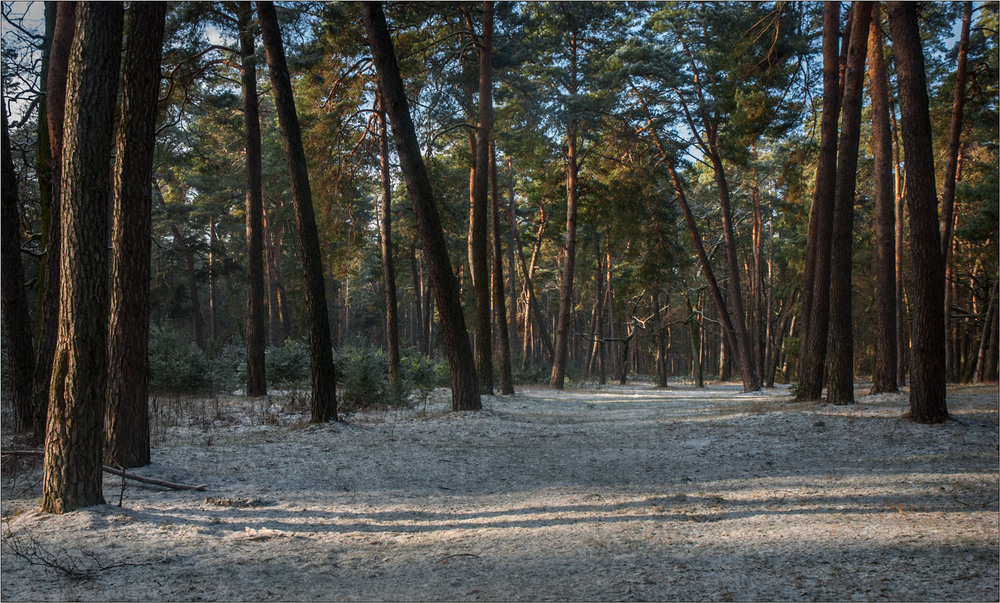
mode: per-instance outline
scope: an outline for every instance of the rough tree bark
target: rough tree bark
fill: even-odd
[[[361,2],[361,12],[378,76],[380,92],[385,100],[391,123],[404,177],[422,240],[439,315],[451,372],[453,411],[481,409],[481,402],[478,379],[463,315],[458,285],[451,266],[434,196],[410,115],[403,84],[391,39],[381,5],[376,2]]]
[[[148,411],[148,364],[151,213],[152,203],[152,176],[161,54],[167,5],[160,2],[132,3],[122,83],[120,122],[116,142],[112,238],[111,288],[105,462],[123,469],[147,465],[150,461],[150,441]]]
[[[58,337],[52,375],[46,432],[42,511],[61,514],[104,502],[102,487],[102,449],[107,377],[108,257],[107,236],[114,115],[122,37],[123,12],[121,3],[83,2],[77,7],[74,40],[71,48],[66,92],[65,141],[61,173],[62,207],[60,308]]]
[[[305,157],[291,83],[275,8],[273,2],[258,2],[257,6],[263,41],[268,63],[291,188],[303,263],[306,303],[308,313],[312,384],[311,421],[315,423],[337,420],[337,403],[335,385],[335,377],[326,293],[320,248]]]
[[[827,1],[824,6],[823,34],[823,99],[820,132],[820,147],[808,230],[806,266],[803,281],[801,353],[798,372],[799,382],[795,398],[800,401],[819,400],[822,395],[824,366],[826,359],[829,313],[829,256],[835,192],[838,137],[838,119],[840,110],[839,61],[839,17],[840,3]]]
[[[265,287],[264,274],[264,249],[262,167],[262,144],[259,118],[254,33],[252,25],[253,12],[251,2],[238,2],[236,8],[241,59],[242,104],[244,120],[245,176],[245,220],[247,285],[245,338],[247,375],[246,394],[253,397],[265,396],[267,392],[265,364],[266,332],[267,325],[264,310]]]
[[[927,86],[915,4],[904,2],[888,2],[888,11],[897,73],[903,144],[906,162],[906,198],[910,216],[914,287],[912,292],[913,318],[911,351],[912,362],[909,417],[916,421],[926,423],[943,422],[948,416],[946,401],[944,285],[944,271],[939,228]]]
[[[13,411],[13,426],[18,432],[33,431],[34,412],[31,398],[34,368],[34,353],[23,266],[21,260],[21,227],[19,211],[18,184],[11,152],[5,97],[0,91],[0,108],[2,112],[2,172],[0,204],[0,280],[2,286],[0,305],[3,323],[3,334],[7,349],[10,400]]]
[[[896,330],[895,237],[895,195],[892,168],[892,150],[891,127],[889,117],[889,96],[886,66],[884,61],[880,5],[873,2],[871,23],[868,42],[869,80],[871,103],[872,125],[872,146],[874,158],[876,241],[876,312],[877,316],[875,356],[875,366],[871,394],[898,392],[896,359],[897,351]]]
[[[854,370],[852,299],[853,224],[863,97],[864,71],[871,14],[871,2],[856,2],[848,52],[848,59],[842,103],[841,129],[837,160],[836,185],[830,252],[830,340],[827,401],[834,404],[853,404]]]
[[[44,437],[45,425],[54,356],[58,331],[61,262],[60,258],[61,238],[61,170],[67,75],[70,49],[74,37],[76,2],[58,2],[56,22],[53,35],[47,79],[46,102],[50,148],[51,188],[50,217],[40,309],[37,317],[35,370],[33,380],[32,402],[35,415],[33,419],[33,430],[40,441]]]
[[[493,395],[492,326],[490,284],[488,261],[488,238],[487,215],[489,188],[489,174],[491,162],[490,147],[493,114],[492,91],[492,65],[493,1],[487,0],[483,2],[483,27],[479,42],[478,126],[475,138],[475,167],[472,188],[472,205],[470,215],[469,250],[470,272],[475,300],[475,357],[480,390],[484,394]]]

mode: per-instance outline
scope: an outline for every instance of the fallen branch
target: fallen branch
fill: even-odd
[[[105,465],[102,467],[105,472],[136,481],[168,488],[175,490],[189,490],[204,491],[208,486],[204,484],[195,486],[181,484],[150,478],[142,477],[117,469]]]
[[[104,465],[102,471],[118,476],[140,482],[163,487],[175,490],[190,490],[203,491],[208,487],[205,484],[193,486],[138,476],[115,468]],[[24,456],[44,456],[44,451],[30,450],[13,450],[11,451],[2,451],[1,455]]]
[[[480,556],[475,554],[469,553],[459,553],[455,554],[447,555],[437,560],[437,563],[442,564],[446,564],[450,559],[466,557],[469,558],[480,558]]]

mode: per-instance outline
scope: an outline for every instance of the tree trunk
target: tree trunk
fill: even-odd
[[[910,217],[914,283],[913,306],[912,368],[909,417],[918,422],[943,422],[948,416],[946,401],[944,285],[944,273],[937,206],[926,78],[915,4],[903,2],[889,2],[890,27],[897,70],[903,143],[906,162],[906,196]]]
[[[566,146],[566,190],[567,198],[565,243],[561,251],[562,269],[560,280],[558,321],[557,325],[552,368],[549,385],[556,389],[563,389],[565,377],[566,359],[570,335],[569,330],[570,319],[573,308],[573,284],[575,263],[576,229],[578,206],[578,193],[577,184],[578,170],[577,125],[570,107],[568,120]],[[578,52],[576,32],[571,32],[568,93],[571,98],[577,94],[577,71]]]
[[[392,125],[401,166],[422,240],[441,321],[451,371],[453,411],[481,409],[479,385],[463,314],[459,289],[450,261],[433,192],[409,113],[409,109],[392,42],[381,6],[374,2],[362,2],[361,10],[379,81],[380,92],[385,100]]]
[[[13,411],[13,426],[17,432],[33,431],[35,414],[32,403],[32,386],[35,361],[23,266],[21,260],[21,227],[19,211],[18,184],[11,152],[5,94],[0,91],[0,109],[2,113],[2,172],[0,206],[2,213],[0,220],[0,281],[2,288],[0,299],[4,338],[7,348],[10,400]]]
[[[974,376],[974,381],[978,383],[994,380],[996,376],[996,367],[995,360],[991,360],[991,349],[997,349],[996,335],[998,293],[1000,293],[1000,280],[992,286],[987,307],[982,323],[982,329]]]
[[[217,246],[217,239],[216,220],[214,216],[209,216],[209,231],[208,276],[209,295],[208,293],[209,309],[208,325],[209,337],[209,341],[215,343],[218,338],[217,308],[218,308],[216,292],[215,254],[215,250]]]
[[[150,254],[153,161],[160,73],[160,59],[163,43],[166,8],[164,2],[131,3],[121,100],[120,123],[116,142],[112,246],[110,318],[105,463],[122,469],[144,466],[150,463],[150,446],[148,408],[148,362]]]
[[[602,385],[606,384],[604,327],[605,313],[604,305],[606,288],[604,278],[603,253],[601,247],[601,236],[598,232],[596,239],[596,246],[595,289],[594,293],[595,301],[595,312],[596,322],[594,331],[596,340],[594,346],[595,363],[598,371],[598,383]]]
[[[496,347],[496,352],[501,384],[501,395],[512,395],[514,391],[511,362],[511,347],[504,286],[503,261],[500,224],[500,202],[495,145],[491,145],[490,178],[492,222],[493,266],[492,276],[493,280],[493,303],[496,319],[497,334]]]
[[[515,240],[516,222],[515,201],[513,193],[513,169],[511,165],[511,174],[508,184],[510,194],[505,209],[508,228],[507,235],[507,261],[508,285],[507,291],[508,297],[508,305],[507,310],[509,322],[508,330],[510,341],[510,347],[512,351],[519,348],[517,337],[517,301],[515,251]],[[500,168],[495,163],[495,168]]]
[[[803,282],[801,353],[798,370],[799,383],[796,392],[796,401],[819,400],[822,395],[824,370],[826,358],[829,318],[829,272],[830,250],[836,182],[838,135],[838,121],[840,108],[839,61],[838,47],[840,3],[827,1],[824,6],[823,35],[823,97],[820,146],[808,233],[806,266]]]
[[[872,17],[868,41],[869,81],[872,109],[872,145],[874,158],[876,241],[876,312],[877,316],[875,358],[872,393],[898,392],[897,371],[895,252],[894,240],[895,228],[895,195],[892,170],[892,144],[889,111],[888,79],[884,57],[879,3],[873,3],[872,8]]]
[[[426,354],[425,350],[426,346],[425,342],[427,330],[424,326],[422,282],[422,271],[418,266],[416,255],[416,240],[410,244],[410,257],[411,275],[413,283],[414,311],[417,335],[414,344],[420,352]]]
[[[470,273],[475,301],[475,358],[480,389],[483,394],[493,395],[492,334],[492,324],[488,259],[488,242],[487,211],[489,200],[490,141],[492,125],[492,74],[491,56],[493,28],[493,1],[485,0],[484,4],[483,29],[479,42],[478,127],[475,138],[475,164],[472,188],[472,205],[470,214],[469,249]]]
[[[386,315],[386,343],[389,387],[396,391],[399,385],[400,358],[397,307],[396,277],[392,249],[392,221],[391,216],[392,186],[390,174],[390,165],[388,135],[388,123],[383,99],[379,98],[377,112],[379,124],[379,144],[382,203],[379,224],[383,270],[383,284],[385,291]]]
[[[102,487],[102,450],[107,378],[108,260],[108,219],[113,128],[122,38],[123,9],[121,4],[95,2],[78,5],[66,90],[65,143],[61,173],[62,208],[61,271],[59,330],[52,376],[46,433],[42,511],[61,514],[104,502]]]
[[[44,37],[41,44],[41,57],[39,77],[39,90],[42,101],[38,106],[36,157],[36,170],[39,192],[39,246],[44,252],[39,259],[37,280],[35,289],[36,321],[34,327],[34,336],[37,340],[45,290],[45,279],[48,262],[48,243],[53,205],[52,201],[53,193],[52,151],[48,119],[47,95],[50,60],[54,40],[58,8],[58,2],[46,2],[44,8],[45,24]]]
[[[321,253],[306,162],[292,88],[275,8],[272,2],[257,2],[257,8],[270,75],[292,193],[303,264],[306,304],[308,313],[312,385],[311,422],[318,423],[337,420],[336,375],[333,362],[331,337]]]
[[[203,351],[206,347],[204,335],[204,322],[201,310],[197,284],[194,252],[189,247],[175,224],[171,224],[171,229],[176,243],[185,259],[188,287],[191,306],[192,322],[195,334],[196,345]]]
[[[749,335],[746,325],[746,316],[740,282],[740,275],[734,224],[733,224],[728,185],[721,157],[715,147],[714,134],[709,138],[712,152],[710,156],[719,193],[720,210],[722,214],[724,247],[726,254],[729,282],[728,290],[731,312],[731,323],[734,328],[734,338],[732,342],[736,363],[745,391],[756,391],[761,389],[761,378],[754,365]]]
[[[667,374],[665,332],[666,328],[663,323],[659,301],[659,291],[655,291],[651,296],[651,302],[654,314],[656,350],[655,359],[655,365],[657,376],[657,386],[662,388],[667,386]],[[667,301],[669,309],[669,295]]]
[[[696,388],[703,388],[704,384],[700,350],[701,344],[700,323],[688,296],[685,293],[685,300],[689,315],[688,323],[689,323],[690,344],[692,364],[691,366],[692,376],[695,382]]]
[[[961,35],[959,45],[953,106],[949,129],[944,180],[942,187],[940,224],[942,257],[947,261],[950,257],[951,243],[954,226],[954,212],[955,192],[958,173],[959,154],[964,105],[966,98],[965,92],[967,80],[967,59],[973,3],[967,0],[964,5]]]
[[[896,356],[896,363],[897,386],[905,385],[908,364],[907,360],[909,338],[904,323],[903,255],[905,192],[905,174],[901,176],[901,168],[902,164],[899,158],[899,146],[897,138],[895,145],[895,220],[894,246],[895,250],[895,304],[896,338],[897,351]],[[894,111],[889,112],[894,125],[895,123]],[[898,128],[894,128],[894,132],[898,132]],[[896,139],[898,134],[893,134]]]
[[[853,404],[854,368],[852,309],[852,277],[854,208],[863,98],[864,70],[871,13],[871,2],[854,3],[854,14],[845,81],[836,176],[836,185],[830,253],[830,340],[827,401],[834,404]]]
[[[44,436],[53,363],[59,324],[61,254],[61,171],[66,90],[70,48],[74,37],[76,2],[58,2],[56,21],[52,42],[47,80],[46,102],[50,148],[51,182],[51,197],[50,216],[40,308],[37,316],[35,369],[33,378],[32,399],[34,414],[32,429],[40,441]]]
[[[245,174],[245,219],[247,284],[245,341],[246,349],[246,395],[252,397],[264,396],[267,392],[265,368],[266,322],[264,311],[265,285],[264,276],[263,203],[262,180],[262,145],[258,106],[256,66],[252,7],[250,2],[239,2],[236,9],[241,58],[242,103],[244,122]]]
[[[950,273],[953,261],[952,235],[955,224],[955,192],[959,169],[963,112],[965,101],[965,91],[967,79],[967,60],[972,8],[972,2],[968,1],[964,3],[962,28],[958,52],[958,58],[952,114],[950,122],[944,179],[942,188],[940,225],[941,239],[941,250],[946,272],[946,288],[945,305],[946,327],[950,323],[951,299]],[[946,370],[955,371],[955,355],[950,341],[946,348]],[[948,331],[945,339],[954,339]]]
[[[754,369],[762,383],[764,374],[764,359],[765,349],[763,323],[763,316],[765,312],[763,301],[763,256],[764,250],[763,225],[761,203],[759,170],[755,165],[752,170],[751,198],[752,204],[752,267],[748,282],[750,289],[750,298],[751,308],[749,326],[750,335],[749,340],[753,354]],[[757,153],[754,147],[754,159],[757,159]]]
[[[546,328],[545,322],[540,310],[538,301],[534,293],[533,280],[532,276],[539,247],[546,225],[546,218],[543,211],[542,219],[536,239],[536,244],[530,267],[526,262],[522,245],[518,231],[515,228],[515,235],[517,251],[520,261],[525,289],[527,293],[527,304],[525,320],[525,328],[527,333],[533,321],[534,326],[537,330],[543,346],[551,362],[555,356],[551,338]],[[525,346],[524,360],[528,358],[527,347],[531,340],[530,336],[526,334],[524,340]]]

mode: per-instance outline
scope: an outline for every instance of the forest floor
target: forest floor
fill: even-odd
[[[743,395],[738,385],[594,387],[563,392],[525,387],[515,396],[485,397],[482,412],[452,414],[446,390],[410,409],[353,414],[347,423],[307,425],[305,409],[287,397],[273,397],[271,403],[228,396],[209,398],[160,398],[154,401],[153,463],[136,474],[208,487],[204,492],[144,487],[106,474],[104,505],[60,516],[40,514],[40,458],[5,458],[2,487],[3,538],[0,595],[3,600],[122,600],[145,601],[240,600],[1000,600],[998,569],[998,394],[996,386],[951,388],[948,402],[953,419],[941,425],[919,425],[902,418],[908,404],[906,394],[870,396],[859,382],[853,407],[793,403],[787,387]],[[18,445],[5,435],[4,451]]]

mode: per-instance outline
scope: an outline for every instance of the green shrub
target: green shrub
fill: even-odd
[[[308,343],[301,339],[289,339],[281,346],[267,348],[265,355],[265,365],[266,376],[269,386],[280,388],[289,388],[309,383],[311,367],[311,361]]]
[[[246,364],[245,347],[241,341],[231,341],[220,346],[215,342],[210,346],[208,363],[211,382],[211,393],[222,392],[229,393],[246,385]]]
[[[382,407],[392,405],[393,400],[390,400],[388,382],[388,367],[385,351],[360,341],[353,341],[336,350],[334,359],[338,380],[338,387],[341,398],[341,409],[345,412],[375,407]]]
[[[400,362],[403,384],[408,396],[412,397],[411,402],[422,404],[426,402],[431,391],[436,387],[445,387],[450,386],[450,373],[446,363],[439,362],[421,354],[408,353],[403,355]]]
[[[518,366],[512,366],[512,378],[515,384],[546,384],[549,382],[550,372],[547,368],[543,366],[530,365],[523,369]]]
[[[207,390],[211,384],[209,364],[204,353],[196,344],[174,329],[167,321],[158,325],[153,325],[150,330],[149,349],[149,384],[151,392],[164,393],[191,393]]]
[[[335,351],[335,363],[337,371],[341,410],[347,413],[361,409],[409,406],[418,403],[424,403],[432,390],[442,385],[446,386],[450,383],[447,364],[435,361],[425,356],[411,353],[403,354],[400,360],[400,378],[395,388],[390,388],[388,382],[388,363],[386,350],[361,341],[351,341]]]

